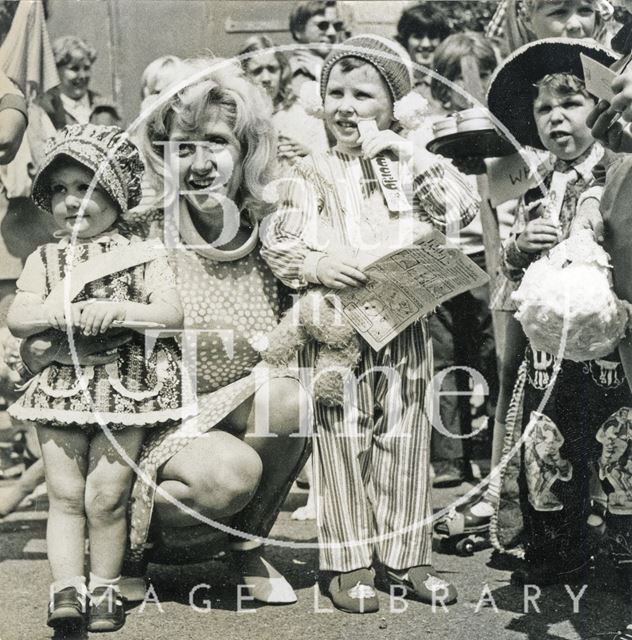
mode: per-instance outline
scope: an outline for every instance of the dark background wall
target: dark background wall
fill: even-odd
[[[139,111],[139,79],[145,66],[156,57],[167,54],[189,57],[207,53],[223,56],[233,56],[247,37],[255,33],[267,33],[278,45],[292,42],[287,26],[289,13],[296,2],[292,0],[49,0],[49,31],[52,39],[60,35],[75,34],[83,37],[96,47],[98,54],[91,87],[106,96],[113,96],[121,105],[126,122],[130,122]],[[406,0],[357,0],[340,3],[341,10],[353,25],[353,32],[378,32],[393,36],[397,20],[404,9],[412,3]]]

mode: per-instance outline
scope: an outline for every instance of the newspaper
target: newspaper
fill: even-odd
[[[346,289],[328,297],[332,302],[374,350],[380,350],[413,322],[432,311],[435,307],[450,298],[488,282],[489,276],[460,250],[449,243],[441,232],[434,230],[430,236],[414,245],[393,251],[373,262],[363,270],[369,281],[364,287]]]

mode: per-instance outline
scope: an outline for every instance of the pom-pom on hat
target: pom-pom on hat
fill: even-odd
[[[538,134],[533,113],[533,107],[536,95],[535,84],[549,74],[566,73],[572,74],[583,81],[584,75],[580,52],[608,67],[616,60],[616,56],[610,51],[597,43],[581,39],[557,38],[548,38],[524,45],[511,54],[495,71],[490,81],[487,96],[488,109],[509,131],[521,144],[544,149]]]
[[[388,86],[393,102],[398,101],[409,93],[412,89],[411,62],[407,52],[396,42],[383,37],[371,34],[363,34],[349,38],[339,45],[333,48],[324,61],[321,74],[320,87],[321,96],[324,100],[328,80],[333,66],[343,58],[353,57],[362,59],[371,64],[380,74]]]
[[[36,204],[45,212],[51,213],[51,193],[49,179],[49,174],[52,166],[58,159],[65,157],[84,166],[95,174],[99,185],[103,188],[123,213],[138,205],[142,197],[141,183],[144,167],[138,149],[129,139],[126,133],[118,127],[108,126],[73,124],[62,129],[53,137],[48,140],[44,152],[44,161],[34,181],[32,196]]]

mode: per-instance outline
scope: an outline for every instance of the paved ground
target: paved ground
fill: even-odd
[[[460,601],[446,611],[411,601],[404,612],[400,601],[389,602],[388,585],[381,583],[381,612],[363,616],[330,611],[332,605],[317,591],[317,556],[314,549],[270,548],[270,557],[297,590],[299,601],[296,605],[279,607],[253,606],[248,602],[243,603],[244,611],[238,612],[237,590],[229,563],[224,559],[200,564],[179,566],[149,565],[160,606],[155,601],[130,609],[125,629],[110,637],[125,640],[206,640],[210,638],[272,640],[307,638],[367,640],[393,638],[408,638],[518,640],[612,640],[617,631],[632,621],[632,595],[608,591],[601,580],[592,580],[579,602],[579,611],[574,614],[572,599],[562,586],[543,589],[538,601],[539,613],[533,606],[525,613],[523,591],[509,584],[509,566],[498,566],[489,549],[468,558],[456,557],[437,551],[434,566],[458,585]],[[49,574],[45,553],[45,499],[40,498],[35,504],[0,521],[0,640],[37,640],[52,637],[44,623]],[[314,522],[295,522],[290,519],[291,510],[305,501],[305,492],[293,491],[273,531],[279,540],[308,542],[316,540]],[[453,489],[435,493],[436,506],[446,504],[460,493]],[[208,584],[194,592],[193,608],[189,601],[191,589],[200,584]]]

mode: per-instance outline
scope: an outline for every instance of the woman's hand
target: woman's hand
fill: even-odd
[[[280,135],[279,139],[278,150],[278,157],[287,160],[291,160],[297,157],[303,157],[309,154],[310,150],[296,141]]]
[[[596,242],[602,244],[604,239],[604,225],[603,218],[600,212],[600,202],[595,198],[587,198],[577,212],[570,227],[569,235],[573,236],[583,231],[587,230],[591,231]]]
[[[606,147],[616,153],[625,152],[632,152],[632,137],[629,126],[617,119],[619,112],[605,100],[600,100],[587,118],[586,123],[591,129],[592,136]]]
[[[390,129],[380,130],[375,129],[374,131],[365,130],[362,136],[361,141],[363,153],[369,158],[373,158],[380,153],[384,151],[391,151],[397,157],[407,161],[412,157],[412,143],[407,140]]]
[[[560,238],[558,226],[553,223],[549,220],[538,218],[528,222],[524,231],[517,237],[516,242],[517,247],[522,251],[526,253],[537,253],[551,248],[557,244]]]
[[[23,341],[20,350],[21,358],[31,372],[37,373],[54,362],[67,365],[74,365],[78,364],[84,366],[106,364],[117,359],[117,348],[130,341],[133,333],[126,329],[114,329],[97,338],[84,336],[80,334],[74,335],[72,351],[66,338],[57,331],[49,331],[32,336]]]
[[[94,336],[103,333],[109,329],[114,321],[123,321],[126,317],[126,308],[125,303],[120,302],[104,301],[97,300],[86,303],[81,312],[79,323],[82,333],[86,336]]]
[[[628,66],[625,71],[616,77],[613,81],[611,87],[615,96],[612,101],[611,106],[614,110],[622,114],[622,117],[628,122],[632,121],[632,69]]]
[[[319,281],[324,285],[330,288],[337,289],[343,289],[347,287],[356,287],[365,284],[367,280],[366,276],[357,268],[358,266],[354,260],[346,259],[339,260],[335,258],[326,256],[319,260],[316,269],[316,275]]]

